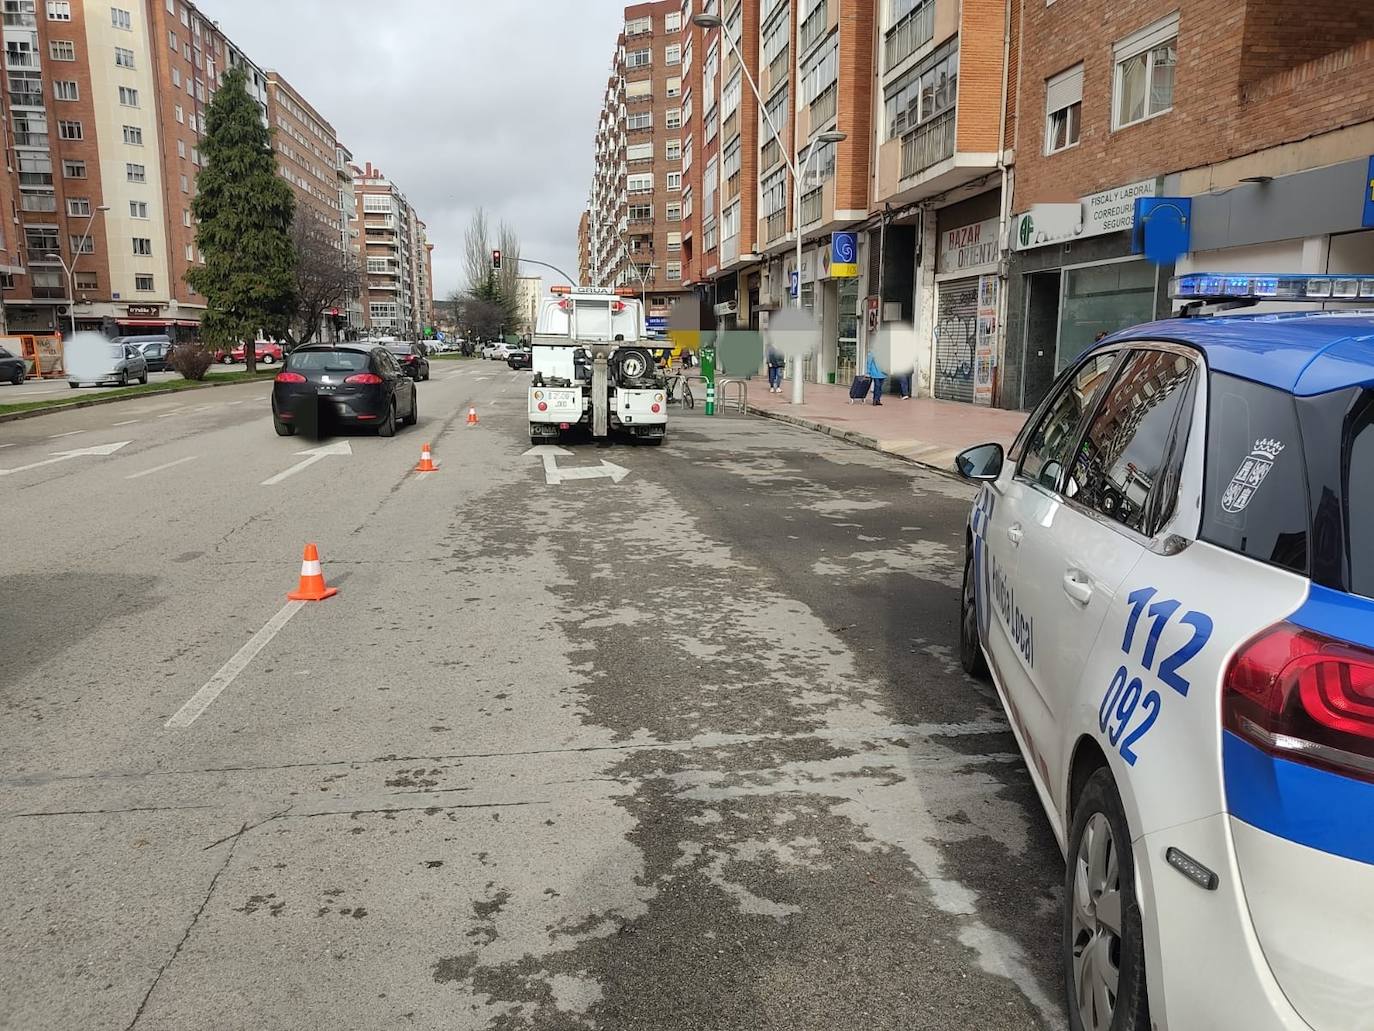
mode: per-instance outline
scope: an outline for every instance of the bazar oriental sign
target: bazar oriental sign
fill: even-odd
[[[942,273],[962,272],[993,264],[998,260],[998,218],[992,218],[981,222],[948,230],[941,234],[937,263],[937,272]]]

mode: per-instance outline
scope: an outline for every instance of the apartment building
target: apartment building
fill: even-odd
[[[625,7],[625,28],[619,37],[596,134],[596,166],[588,216],[590,279],[596,285],[633,287],[641,291],[647,303],[650,328],[663,329],[673,300],[683,295],[682,218],[683,139],[682,14],[680,0],[662,0]]]
[[[65,328],[73,308],[78,328],[123,332],[159,330],[195,333],[205,304],[184,282],[184,272],[198,262],[190,213],[205,110],[225,68],[242,66],[266,119],[266,77],[195,5],[172,0],[145,0],[125,5],[87,4],[79,0],[3,0],[8,129],[18,216],[9,272],[0,281],[10,332],[47,332]]]
[[[589,210],[584,210],[579,217],[577,233],[578,266],[578,284],[588,284],[592,283],[591,234],[590,224],[591,220]]]
[[[351,253],[354,266],[360,270],[366,270],[363,254],[362,229],[353,177],[354,161],[352,151],[341,142],[336,141],[335,171],[337,194],[337,203],[340,213],[340,248]],[[342,314],[340,330],[346,338],[355,338],[364,326],[362,293],[363,285],[360,278],[358,290],[348,299]]]
[[[1103,332],[1169,313],[1169,275],[1186,271],[1374,272],[1374,219],[1365,215],[1374,173],[1374,7],[1364,0],[1217,0],[1143,0],[1127,5],[1090,0],[1067,8],[1026,4],[1024,25],[1013,218],[1010,223],[1008,343],[1000,404],[1030,407],[1044,395],[1054,375]],[[1187,250],[1173,266],[1149,261],[1140,253],[1154,221],[1187,212]],[[1143,224],[1133,216],[1137,197],[1157,205]]]
[[[417,299],[420,295],[417,285],[417,258],[424,245],[419,240],[420,229],[413,209],[398,186],[368,161],[363,167],[352,169],[362,231],[365,284],[364,328],[375,333],[412,338],[420,333],[422,313]]]
[[[432,278],[432,254],[433,246],[428,239],[426,224],[417,217],[412,208],[411,215],[413,220],[412,275],[412,292],[411,303],[414,314],[413,330],[417,338],[422,338],[434,324],[434,314]]]

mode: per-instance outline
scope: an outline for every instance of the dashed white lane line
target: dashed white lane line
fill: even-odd
[[[274,638],[306,603],[302,601],[290,601],[280,610],[185,703],[165,724],[166,728],[188,728],[242,672],[248,665]]]
[[[17,445],[16,441],[8,443],[0,444],[0,449],[12,447]]]
[[[180,414],[186,410],[184,406],[183,406],[164,413],[157,416],[157,418],[165,418],[174,416]]]
[[[132,419],[112,424],[112,427],[121,427],[138,423],[142,420],[136,419]]]
[[[53,440],[79,434],[85,431],[82,430],[74,430],[52,435],[48,439]]]
[[[245,399],[241,399],[233,401],[229,402],[225,402],[226,406],[232,406],[239,405],[244,403]]]
[[[157,473],[194,460],[199,456],[189,456],[184,458],[161,465],[126,476],[126,480],[133,480]]]

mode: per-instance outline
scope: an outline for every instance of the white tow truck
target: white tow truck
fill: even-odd
[[[665,438],[667,425],[667,382],[644,339],[644,313],[640,299],[607,288],[554,286],[549,297],[542,300],[532,344],[532,377],[527,400],[531,444],[556,442],[563,433],[578,429],[588,429],[594,438],[606,438],[613,430],[657,446]]]

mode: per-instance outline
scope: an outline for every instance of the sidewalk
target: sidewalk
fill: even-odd
[[[1025,413],[920,397],[905,401],[896,396],[885,396],[881,406],[873,406],[870,399],[850,405],[847,385],[805,384],[804,404],[799,407],[790,404],[792,384],[785,380],[782,394],[769,393],[765,376],[749,381],[749,412],[801,426],[946,472],[952,471],[954,456],[969,446],[994,441],[1009,445],[1027,417]]]

